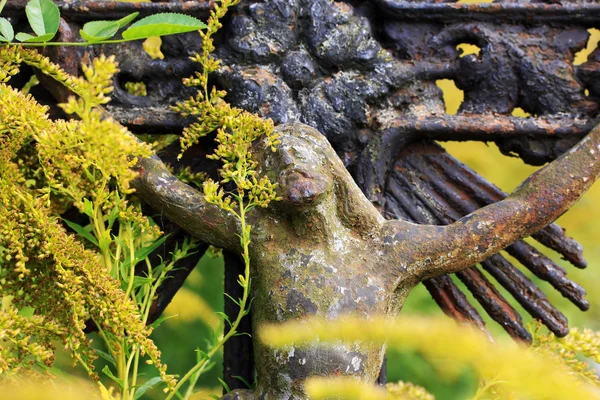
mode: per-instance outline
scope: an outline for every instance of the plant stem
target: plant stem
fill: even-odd
[[[116,39],[114,40],[109,40],[94,42],[39,42],[27,43],[23,42],[15,43],[6,43],[2,45],[15,46],[34,47],[57,46],[87,47],[86,46],[103,44],[114,44],[123,43],[141,39]]]
[[[239,304],[240,308],[236,319],[231,326],[227,334],[208,352],[206,357],[200,361],[183,376],[179,381],[172,392],[167,396],[165,400],[171,400],[186,381],[191,380],[183,399],[189,399],[192,394],[196,382],[208,362],[229,339],[237,333],[237,329],[242,319],[246,313],[246,307],[249,295],[250,271],[249,242],[249,236],[246,231],[247,227],[245,216],[246,210],[244,203],[243,197],[239,197],[238,202],[240,210],[239,215],[239,219],[241,224],[242,232],[240,239],[243,250],[243,258],[245,266],[243,288],[243,294]]]

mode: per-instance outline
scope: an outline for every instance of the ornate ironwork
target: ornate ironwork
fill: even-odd
[[[583,65],[573,65],[574,54],[586,46],[589,28],[600,25],[600,5],[595,1],[511,0],[474,5],[438,0],[420,1],[380,0],[376,1],[274,0],[244,2],[230,14],[218,39],[217,53],[224,65],[213,77],[215,84],[229,91],[228,101],[280,123],[298,121],[313,126],[328,138],[361,188],[387,218],[404,218],[420,223],[447,224],[479,208],[504,198],[506,194],[446,153],[433,141],[456,140],[494,141],[505,154],[515,154],[530,164],[541,165],[566,151],[598,122],[600,87],[600,50],[594,51]],[[117,54],[121,72],[116,76],[114,97],[107,110],[132,131],[148,133],[178,133],[188,121],[175,115],[168,106],[192,94],[179,83],[195,70],[189,56],[199,47],[200,39],[195,33],[163,38],[164,61],[149,57],[138,42],[100,47],[48,49],[46,53],[69,71],[76,73],[80,59],[96,57],[100,52]],[[146,14],[162,11],[184,12],[204,19],[212,6],[210,1],[159,3],[83,2],[58,2],[64,20],[60,28],[60,39],[77,40],[80,26],[88,20],[119,18],[134,11]],[[480,265],[529,312],[560,337],[568,333],[567,318],[548,301],[543,292],[503,255],[497,254]],[[526,342],[531,340],[518,313],[476,266],[457,274],[484,309],[514,337]],[[584,289],[567,278],[565,270],[522,240],[505,249],[519,262],[583,310],[588,308]],[[424,284],[444,312],[459,320],[469,321],[485,329],[480,315],[449,276],[429,280]],[[581,246],[554,223],[533,236],[537,242],[555,251],[579,269],[586,266]],[[236,364],[241,353],[251,348],[250,340],[240,336],[226,348],[226,380],[232,389],[241,386],[235,375],[253,379],[251,356]],[[435,79],[453,79],[466,96],[457,115],[447,115]],[[69,93],[46,79],[42,88],[33,88],[37,98],[49,104],[54,115],[61,115],[55,104]],[[183,162],[214,173],[214,166],[200,158],[211,145],[207,142],[192,150]],[[24,0],[9,1],[5,9],[14,24],[24,23]],[[226,288],[234,289],[238,274],[235,260],[227,256]],[[132,96],[123,87],[128,81],[145,82],[148,96]],[[157,316],[175,294],[174,288],[164,288],[155,311]],[[480,54],[461,57],[456,45],[470,43],[480,47]],[[521,119],[510,115],[519,106],[533,116]],[[165,150],[163,158],[174,162],[175,147]],[[194,265],[179,270],[179,286]]]

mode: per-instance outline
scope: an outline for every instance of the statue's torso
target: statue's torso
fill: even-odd
[[[337,230],[340,234],[326,241],[319,241],[308,235],[293,237],[278,238],[276,226],[265,231],[272,232],[269,237],[256,240],[251,253],[253,261],[253,332],[263,323],[278,323],[313,315],[317,315],[326,319],[335,319],[345,314],[357,314],[363,316],[388,314],[394,295],[389,285],[378,273],[378,264],[383,248],[372,240],[354,237],[343,229]],[[260,378],[258,393],[274,399],[292,399],[303,398],[302,382],[309,376],[348,375],[360,376],[372,381],[378,376],[384,352],[382,347],[337,344],[331,347],[315,346],[298,348],[294,346],[277,350],[255,342],[256,364]]]

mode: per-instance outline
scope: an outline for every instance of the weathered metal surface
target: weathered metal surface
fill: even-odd
[[[406,218],[422,223],[448,223],[480,207],[502,200],[506,195],[432,144],[430,140],[465,140],[494,141],[505,154],[516,154],[529,163],[540,165],[561,155],[597,123],[600,93],[600,50],[596,50],[583,65],[573,66],[573,55],[585,46],[589,28],[600,25],[600,5],[595,1],[498,1],[493,4],[465,5],[444,1],[406,1],[392,0],[335,2],[327,0],[246,1],[229,16],[216,45],[224,67],[213,77],[215,84],[230,91],[229,102],[273,119],[278,123],[298,121],[313,126],[328,138],[364,192],[388,218]],[[116,77],[114,99],[107,109],[121,122],[137,132],[164,133],[180,131],[188,122],[172,113],[167,106],[193,93],[179,83],[197,67],[188,58],[201,44],[196,33],[163,38],[164,60],[152,60],[138,43],[101,47],[52,49],[48,54],[72,72],[78,59],[116,52],[122,72]],[[61,37],[72,40],[86,20],[119,18],[135,10],[145,14],[162,11],[181,12],[205,18],[211,2],[129,3],[103,2],[58,2],[65,20],[60,29]],[[567,333],[567,319],[549,303],[542,291],[499,253],[482,262],[482,267],[526,309],[559,336]],[[524,265],[582,309],[587,308],[583,289],[566,278],[564,270],[526,243],[517,243],[506,249]],[[459,275],[485,309],[515,337],[528,341],[517,313],[476,268]],[[423,283],[448,315],[483,327],[483,320],[449,277],[437,277]],[[580,244],[565,236],[561,228],[553,224],[533,236],[538,242],[554,250],[577,267],[586,267]],[[453,79],[466,96],[457,116],[445,115],[442,93],[435,84],[435,79]],[[54,107],[54,97],[63,98],[67,94],[46,80],[43,88],[33,89],[36,97]],[[5,9],[14,24],[24,23],[24,0],[10,1]],[[130,96],[123,87],[127,81],[146,82],[148,97]],[[481,54],[461,57],[456,47],[463,42],[480,46]],[[534,115],[524,119],[510,116],[517,106]]]
[[[451,157],[438,146],[430,143],[419,143],[409,147],[394,165],[395,172],[388,177],[386,212],[400,218],[410,218],[416,222],[446,224],[456,220],[477,209],[505,198],[506,194],[478,177],[474,172]],[[549,303],[545,295],[536,286],[501,255],[496,255],[481,264],[503,286],[535,317],[543,321],[552,331],[561,336],[568,332],[566,318]],[[584,310],[587,306],[583,289],[565,277],[565,271],[525,242],[518,242],[507,248],[508,253],[514,256],[543,280],[547,280],[569,299]],[[581,246],[566,236],[558,226],[550,225],[532,237],[551,248],[579,267],[585,267]],[[508,330],[514,324],[520,328],[509,332],[514,336],[528,341],[528,334],[524,332],[512,310],[506,315],[502,314],[504,300],[488,296],[477,296],[477,290],[485,290],[486,285],[474,285],[469,277],[457,273],[489,314]],[[436,289],[427,287],[432,293]],[[447,309],[452,307],[441,305]]]

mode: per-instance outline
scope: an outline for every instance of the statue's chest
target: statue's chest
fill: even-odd
[[[308,315],[321,315],[328,318],[333,318],[343,314],[352,313],[365,314],[378,310],[383,312],[386,308],[390,297],[380,279],[374,275],[375,267],[373,254],[345,252],[343,248],[318,249],[291,245],[289,248],[276,254],[272,252],[262,259],[255,277],[255,283],[257,290],[257,302],[262,298],[265,304],[270,304],[273,312],[268,318],[281,321]]]

